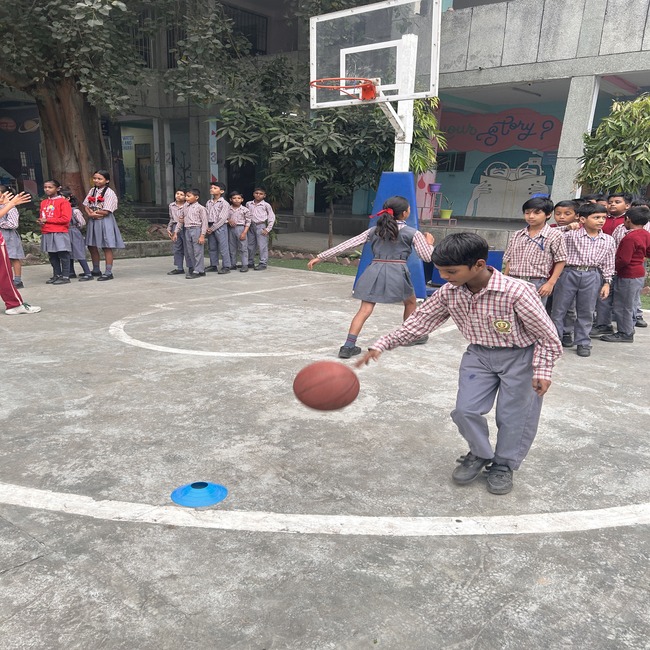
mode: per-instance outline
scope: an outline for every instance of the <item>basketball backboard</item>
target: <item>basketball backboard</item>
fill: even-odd
[[[378,3],[312,17],[310,21],[310,79],[353,78],[379,79],[377,97],[368,103],[409,100],[437,96],[440,29],[440,0],[385,0]],[[361,90],[332,90],[311,87],[310,106],[314,109],[359,104]]]

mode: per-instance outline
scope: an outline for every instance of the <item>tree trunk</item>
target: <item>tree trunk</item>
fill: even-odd
[[[328,248],[333,248],[333,227],[334,209],[334,205],[333,200],[329,200],[328,219]]]
[[[65,187],[69,187],[81,203],[90,185],[92,175],[102,160],[100,134],[97,111],[88,103],[73,79],[66,79],[54,84],[45,84],[38,89],[34,96],[39,112],[50,177],[56,179]]]

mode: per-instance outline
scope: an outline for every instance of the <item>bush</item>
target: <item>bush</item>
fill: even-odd
[[[116,220],[123,238],[126,241],[145,241],[150,239],[148,229],[150,224],[145,220],[138,218],[135,214],[132,203],[123,199],[120,203],[115,215]]]

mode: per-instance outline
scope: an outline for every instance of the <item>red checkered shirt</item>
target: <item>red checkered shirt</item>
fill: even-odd
[[[347,240],[336,246],[318,254],[317,257],[324,260],[335,256],[347,250],[363,245],[368,241],[369,235],[372,229],[368,229],[359,235]],[[431,259],[431,255],[433,251],[433,246],[429,245],[421,232],[417,231],[414,236],[413,241],[413,247],[420,258],[428,263]],[[407,224],[401,220],[398,224],[399,230]]]
[[[548,278],[551,274],[555,263],[566,261],[567,253],[563,233],[545,224],[541,231],[534,237],[529,236],[529,229],[525,228],[513,234],[508,243],[504,256],[504,262],[509,262],[509,273],[514,276],[522,276],[542,278]]]
[[[562,354],[562,347],[555,327],[541,302],[534,285],[505,276],[489,266],[493,273],[486,287],[474,295],[465,285],[457,286],[445,284],[420,306],[399,328],[377,340],[370,348],[383,351],[412,342],[440,327],[450,316],[460,331],[470,343],[490,347],[524,348],[534,345],[533,364],[534,378],[550,380],[554,364]]]
[[[595,266],[600,270],[605,281],[610,281],[614,274],[614,265],[616,246],[615,240],[611,236],[601,232],[595,237],[589,236],[584,228],[568,231],[564,235],[567,247],[567,265],[584,266]]]

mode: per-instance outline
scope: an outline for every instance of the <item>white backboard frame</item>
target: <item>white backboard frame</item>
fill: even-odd
[[[370,100],[363,100],[363,103],[380,103],[410,100],[437,96],[439,71],[440,16],[440,0],[423,0],[430,4],[431,40],[430,59],[429,63],[430,77],[428,87],[417,92],[412,88],[404,90],[400,88],[396,69],[395,76],[397,82],[380,86],[377,98]],[[357,15],[413,4],[417,4],[417,0],[386,0],[377,3],[312,17],[310,21],[310,80],[335,75],[331,74],[322,75],[318,68],[318,29],[323,23]],[[318,89],[311,87],[310,92],[310,105],[312,109],[334,108],[340,106],[359,105],[360,90],[344,92],[330,91],[335,99],[328,101],[319,101]],[[400,39],[354,46],[339,50],[338,77],[356,76],[347,72],[345,62],[347,56],[356,53],[367,52],[395,47],[399,56]],[[379,75],[370,73],[358,76],[374,78]]]

